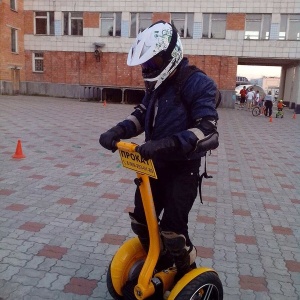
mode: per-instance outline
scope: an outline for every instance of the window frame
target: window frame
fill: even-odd
[[[11,52],[15,54],[18,54],[18,29],[17,29],[13,27],[11,27]]]
[[[279,34],[279,40],[285,40],[296,41],[300,40],[300,31],[295,34],[297,34],[296,39],[294,38],[293,40],[291,37],[291,23],[295,22],[299,23],[299,27],[300,25],[300,14],[281,14],[280,26],[280,30],[283,28],[281,27],[285,27],[285,33],[284,37],[280,37],[280,33],[284,31],[280,31]],[[282,18],[284,15],[285,19],[285,21],[284,19],[285,24],[282,24]]]
[[[63,13],[63,17],[62,21],[63,25],[63,29],[62,31],[64,36],[83,36],[83,12],[79,11],[65,11],[61,13]],[[80,34],[72,34],[72,21],[74,21],[75,20],[81,20],[81,24],[82,26]],[[72,14],[79,14],[79,12],[82,16],[80,17],[76,16],[72,16]],[[67,27],[65,24],[65,17],[67,14]],[[68,33],[65,33],[66,32]]]
[[[226,29],[227,17],[227,13],[203,13],[203,25],[202,38],[205,39],[225,39],[226,37]],[[213,23],[217,23],[215,22],[219,23],[224,22],[224,30],[222,33],[222,37],[214,37],[213,34]],[[204,27],[208,26],[207,31],[207,36],[204,36],[204,32],[206,28]],[[216,18],[216,15],[225,17],[225,19],[220,19]],[[206,26],[206,21],[206,19],[208,23]]]
[[[287,38],[288,29],[287,31],[288,26],[288,20],[289,14],[281,14],[280,16],[279,33],[278,40],[286,40]],[[283,18],[284,16],[284,20]],[[282,32],[282,36],[281,34]]]
[[[54,25],[54,12],[50,11],[35,11],[34,14],[34,34],[37,35],[53,35],[55,34]],[[46,33],[37,33],[37,20],[40,19],[46,19]],[[46,16],[39,16],[35,15],[38,13],[46,13]],[[50,22],[53,21],[53,23]]]
[[[10,9],[14,11],[17,11],[17,7],[18,9],[17,4],[17,0],[10,0]]]
[[[272,15],[270,14],[261,14],[257,13],[259,14],[246,14],[245,23],[244,39],[247,40],[270,40],[271,20]],[[247,21],[252,23],[256,22],[257,24],[255,25],[259,25],[259,31],[249,30],[247,30]],[[251,34],[251,32],[256,33],[258,32],[258,36],[253,34]],[[253,19],[247,19],[247,15],[250,18],[252,15]],[[266,29],[264,32],[264,28],[265,28],[268,27],[268,32]],[[253,17],[257,16],[257,20]],[[258,16],[260,17],[258,20]],[[264,39],[263,35],[265,35]],[[260,23],[260,24],[257,23],[261,22]]]
[[[102,12],[100,15],[100,36],[107,37],[121,37],[121,28],[122,16],[122,12]],[[112,34],[108,34],[110,33],[110,30],[109,30],[107,35],[103,35],[102,30],[103,29],[102,22],[105,20],[112,20]],[[112,17],[107,17],[109,16],[103,17],[102,15],[105,14],[112,14]],[[119,28],[118,26],[119,24]]]
[[[129,34],[131,38],[136,38],[139,32],[142,31],[148,27],[152,24],[152,13],[150,12],[131,12],[130,15],[130,30]],[[145,21],[146,24],[149,19],[149,23],[145,28],[141,28],[141,23]],[[133,19],[135,19],[134,23],[133,24]],[[141,18],[141,16],[144,16],[144,18]],[[132,17],[134,16],[135,18]]]
[[[44,71],[44,53],[42,52],[33,52],[32,55],[32,69],[34,73],[43,73]],[[42,62],[41,67],[42,65],[42,70],[37,70],[36,66],[37,68],[36,62],[38,61]],[[35,56],[37,55],[43,55],[41,56]]]
[[[193,33],[194,19],[194,13],[180,12],[172,12],[171,15],[171,21],[172,25],[176,28],[178,33],[181,38],[188,38],[192,39],[193,37],[194,31]],[[176,25],[176,22],[183,22],[183,31],[182,29],[178,29]],[[184,18],[180,18],[179,15],[183,15],[184,13]],[[178,18],[174,18],[177,14]],[[191,23],[191,27],[190,28],[189,23]],[[191,32],[190,34],[189,32],[189,28]]]

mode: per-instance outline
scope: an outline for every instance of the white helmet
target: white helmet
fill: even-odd
[[[142,65],[142,75],[144,79],[147,91],[153,91],[165,80],[166,80],[179,64],[183,57],[183,52],[181,40],[174,26],[163,21],[156,22],[142,32],[139,33],[134,44],[132,46],[128,53],[127,64],[130,66]]]

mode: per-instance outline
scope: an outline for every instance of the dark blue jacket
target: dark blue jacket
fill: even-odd
[[[180,148],[177,154],[160,158],[164,160],[176,160],[197,159],[203,155],[203,153],[197,153],[193,152],[198,139],[192,131],[188,130],[194,127],[198,120],[204,117],[212,117],[217,121],[218,115],[215,106],[216,86],[213,80],[201,72],[196,72],[191,75],[185,83],[181,90],[180,97],[175,97],[178,90],[176,78],[179,76],[178,72],[183,72],[183,68],[187,67],[188,63],[188,59],[183,59],[176,74],[161,84],[155,91],[150,94],[146,93],[141,104],[136,107],[134,112],[125,120],[119,123],[126,131],[126,138],[130,138],[136,136],[145,131],[145,137],[146,141],[153,140],[158,140],[167,137],[175,137],[179,142]]]

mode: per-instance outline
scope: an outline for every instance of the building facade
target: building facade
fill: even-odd
[[[168,21],[174,24],[182,38],[185,56],[214,79],[223,95],[223,106],[234,107],[237,64],[272,66],[281,66],[280,97],[300,113],[300,0],[279,1],[273,0],[264,1],[224,0],[220,4],[219,0],[185,1],[143,1],[117,0],[106,1],[18,0],[1,0],[0,5],[0,33],[4,38],[1,44],[0,73],[0,81],[1,93],[16,93],[78,98],[88,98],[93,97],[101,100],[129,102],[139,101],[143,94],[144,85],[139,67],[130,67],[126,65],[127,53],[138,32],[158,20]]]

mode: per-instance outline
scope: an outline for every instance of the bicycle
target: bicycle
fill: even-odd
[[[255,105],[252,109],[252,115],[255,116],[261,115],[261,107],[260,107],[257,105]],[[262,113],[265,114],[265,106],[263,106],[263,109]]]
[[[115,300],[151,299],[156,300],[223,300],[223,289],[221,281],[216,271],[207,267],[200,267],[192,270],[186,274],[176,283],[173,282],[176,274],[176,268],[172,266],[162,271],[156,272],[155,267],[159,257],[160,251],[160,236],[158,223],[153,201],[149,177],[157,178],[154,166],[152,160],[144,160],[138,152],[138,145],[131,143],[120,141],[113,145],[118,149],[123,167],[130,169],[136,172],[136,177],[133,182],[139,187],[141,193],[149,232],[150,242],[150,247],[148,253],[146,253],[137,237],[126,240],[117,251],[110,263],[107,274],[107,287],[110,294]]]
[[[275,116],[277,118],[283,118],[284,116],[284,114],[283,109],[278,109],[278,110]]]

